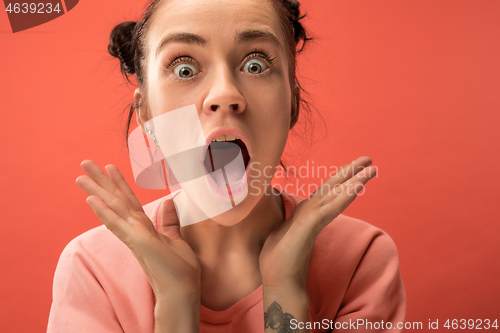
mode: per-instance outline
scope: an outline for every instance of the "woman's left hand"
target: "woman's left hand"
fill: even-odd
[[[321,231],[350,205],[367,182],[376,175],[376,167],[367,167],[373,163],[368,156],[362,156],[353,162],[344,166],[333,176],[324,182],[322,186],[307,199],[299,203],[290,218],[270,233],[262,249],[259,259],[259,263],[263,286],[267,288],[298,288],[305,290],[307,273],[310,259],[316,238]]]

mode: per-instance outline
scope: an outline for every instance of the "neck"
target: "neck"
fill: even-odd
[[[182,236],[197,255],[200,260],[205,261],[220,260],[221,258],[240,257],[253,258],[258,257],[267,238],[272,231],[279,225],[284,222],[285,217],[284,206],[281,195],[277,194],[276,190],[270,185],[265,193],[256,205],[246,217],[238,223],[231,226],[223,226],[210,219],[195,224],[182,227],[180,231]]]

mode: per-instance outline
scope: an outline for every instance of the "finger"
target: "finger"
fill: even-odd
[[[130,235],[133,229],[131,224],[124,220],[104,203],[99,197],[94,195],[90,195],[86,200],[86,201],[103,224],[117,237],[129,247],[133,244],[130,244]]]
[[[147,263],[148,258],[157,258],[160,251],[164,256],[168,256],[168,263],[178,259],[176,255],[168,251],[164,251],[163,248],[159,249],[159,240],[155,240],[153,234],[146,232],[142,232],[143,229],[129,222],[124,220],[119,216],[98,197],[94,195],[88,197],[86,201],[91,207],[96,215],[107,228],[130,249],[141,265],[147,274],[150,270],[152,266],[158,266],[158,264],[152,265]],[[161,243],[168,246],[168,241]]]
[[[128,206],[119,198],[118,198],[104,189],[96,183],[89,177],[85,175],[82,175],[77,178],[75,182],[79,186],[90,196],[94,195],[100,199],[120,217],[123,219],[128,221],[132,216]]]
[[[170,238],[171,240],[182,239],[180,232],[180,223],[176,209],[174,201],[172,199],[168,199],[163,201],[159,208],[160,210],[160,217],[159,226],[160,232]]]
[[[377,171],[376,167],[368,167],[343,183],[335,187],[327,193],[327,194],[320,198],[320,203],[323,205],[328,203],[333,200],[345,191],[347,190],[350,185],[356,182],[360,183],[364,185],[371,179],[377,175]]]
[[[110,165],[105,166],[106,171],[110,177],[113,182],[126,197],[131,206],[134,210],[143,212],[143,208],[140,202],[137,198],[119,170],[116,166],[110,164]]]
[[[112,194],[116,197],[120,198],[130,209],[134,209],[132,204],[129,202],[128,198],[106,174],[99,167],[96,163],[91,160],[85,160],[80,164],[83,169],[94,182],[107,191]]]
[[[343,183],[348,179],[351,178],[359,172],[368,166],[372,164],[372,160],[367,156],[362,156],[354,161],[341,167],[332,177],[327,180],[315,191],[311,197],[316,196],[320,198],[326,194],[331,190],[337,186]]]
[[[320,196],[327,193],[333,188],[343,183],[348,179],[353,177],[359,172],[368,166],[372,164],[372,160],[367,156],[362,156],[350,163],[343,166],[336,172],[334,176],[325,181],[318,191]]]
[[[320,231],[328,224],[332,221],[339,215],[353,202],[364,186],[364,184],[358,181],[357,181],[347,186],[345,191],[333,200],[323,205],[319,209],[319,213],[321,217],[321,220],[318,226]]]

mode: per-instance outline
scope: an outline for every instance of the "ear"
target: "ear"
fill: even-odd
[[[145,130],[145,126],[144,123],[145,123],[151,119],[149,115],[149,113],[146,107],[144,106],[140,106],[140,103],[144,101],[141,92],[140,88],[137,88],[134,93],[134,105],[138,106],[135,110],[135,114],[137,122],[142,131],[142,132],[146,134]]]
[[[295,81],[295,84],[293,92],[292,101],[291,113],[290,130],[294,127],[298,120],[299,116],[300,98],[301,88],[298,82],[299,81]]]

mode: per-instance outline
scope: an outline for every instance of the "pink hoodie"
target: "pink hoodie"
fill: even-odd
[[[363,221],[341,214],[324,229],[317,238],[311,259],[307,279],[307,287],[309,299],[309,324],[317,326],[310,332],[330,332],[332,328],[343,328],[342,332],[400,332],[397,322],[404,322],[406,314],[406,296],[399,268],[398,252],[392,239],[383,231]],[[96,333],[124,332],[133,333],[154,332],[154,296],[146,276],[136,259],[128,248],[102,224],[78,236],[68,243],[61,255],[55,273],[53,287],[53,300],[50,312],[47,332]],[[262,285],[254,291],[224,311],[214,311],[201,305],[200,320],[200,333],[214,332],[243,333],[264,332],[264,317]],[[296,206],[303,198],[282,191],[286,220],[290,217]],[[162,201],[171,198],[166,196],[143,206],[145,211],[157,228],[158,208]]]

